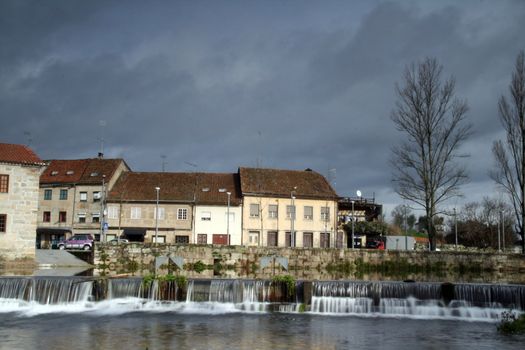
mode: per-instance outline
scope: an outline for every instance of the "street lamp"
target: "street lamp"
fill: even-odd
[[[355,201],[353,200],[351,201],[352,207],[352,224],[351,241],[351,248],[353,251],[354,247],[354,240],[355,218],[355,214],[354,205]]]
[[[100,219],[100,241],[103,242],[105,241],[104,232],[104,228],[105,222],[104,217],[104,213],[105,207],[104,209],[105,195],[105,175],[102,175],[102,184],[100,198],[100,205],[101,209],[100,216],[99,221]]]
[[[504,218],[504,210],[501,210],[501,221],[502,235],[503,251],[505,251],[505,228],[504,223],[505,225]]]
[[[297,188],[295,185],[293,189],[291,192],[291,213],[290,211],[291,219],[291,223],[290,242],[290,247],[295,247],[295,234],[294,230],[295,210],[295,206],[294,202],[295,198],[294,193]]]
[[[230,220],[230,202],[231,192],[227,192],[227,227],[227,231],[228,245],[231,245],[230,236],[229,226]]]
[[[457,215],[456,208],[453,209],[454,213],[454,217],[455,233],[455,248],[457,251],[458,246],[458,242],[457,227]]]
[[[155,222],[155,246],[158,242],[158,226],[159,208],[159,195],[160,187],[155,187],[156,195],[156,203]]]
[[[405,238],[405,250],[408,250],[408,239],[407,234],[408,236],[407,228],[408,230],[407,219],[407,207],[408,206],[404,205],[404,220]]]

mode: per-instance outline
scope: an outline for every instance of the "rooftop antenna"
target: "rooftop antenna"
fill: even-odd
[[[258,153],[256,159],[256,168],[260,168],[261,166],[261,158],[260,154],[262,142],[262,134],[260,130],[257,131],[259,138],[259,147]]]
[[[161,165],[162,172],[165,172],[165,169],[166,163],[167,165],[166,158],[168,156],[164,155],[160,155],[160,156],[162,160]]]
[[[27,140],[27,147],[30,147],[32,142],[33,141],[31,136],[31,132],[27,131],[24,131],[24,135],[26,136]]]
[[[103,158],[104,154],[104,129],[106,125],[107,125],[106,120],[99,120],[99,125],[101,128],[101,136],[99,139],[100,143],[100,147],[99,158]]]
[[[194,172],[195,172],[196,168],[198,167],[197,164],[192,163],[187,161],[184,161],[184,163],[192,167]]]

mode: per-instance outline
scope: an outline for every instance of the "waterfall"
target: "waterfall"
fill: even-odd
[[[114,279],[108,279],[108,299],[125,298],[130,297],[134,297],[138,298],[142,297],[143,293],[143,278],[118,278]]]
[[[405,315],[429,317],[498,318],[504,309],[525,310],[525,286],[519,285],[450,284],[403,282],[330,281],[327,282],[314,282],[312,293],[311,310],[315,313],[358,314],[368,314],[401,316]]]
[[[92,281],[79,278],[30,277],[28,278],[4,278],[0,279],[0,299],[11,299],[37,303],[46,305],[63,304],[82,301],[86,301],[91,297],[93,286]]]

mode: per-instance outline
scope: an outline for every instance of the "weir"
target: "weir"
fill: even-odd
[[[498,319],[503,311],[508,310],[518,313],[525,312],[525,285],[461,284],[405,282],[331,281],[297,281],[293,290],[283,283],[266,280],[215,279],[192,279],[179,286],[176,281],[145,280],[139,277],[125,278],[47,277],[0,277],[0,313],[16,311],[17,303],[24,302],[33,305],[76,305],[78,310],[102,309],[115,305],[126,310],[128,299],[130,311],[154,309],[177,312],[182,311],[214,312],[218,309],[234,312],[309,312],[321,314],[386,315],[431,318],[476,319]]]

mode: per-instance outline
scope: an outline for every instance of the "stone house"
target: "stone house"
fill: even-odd
[[[302,247],[344,247],[344,235],[337,231],[337,206],[338,196],[329,183],[322,175],[309,169],[303,171],[251,168],[239,168],[240,183],[243,199],[243,231],[242,244],[250,246],[270,246],[283,247],[287,246]]]
[[[185,244],[227,244],[229,239],[231,244],[241,244],[241,221],[240,192],[236,174],[198,173],[147,173],[131,172],[123,175],[110,192],[107,200],[109,229],[107,237],[121,237],[133,241]],[[228,191],[231,203],[228,209]],[[158,219],[156,216],[158,195]],[[227,218],[228,210],[230,219],[229,224]]]
[[[35,236],[36,232],[39,188],[39,176],[45,164],[32,150],[25,146],[21,145],[0,143],[0,260],[11,260],[27,258],[34,259],[35,255]]]
[[[37,247],[49,248],[58,241],[74,234],[89,233],[93,235],[96,240],[100,240],[105,216],[105,202],[106,192],[111,189],[121,174],[130,170],[123,159],[115,159],[94,158],[90,159],[66,160],[50,160],[47,167],[40,177],[40,189],[38,214]]]

